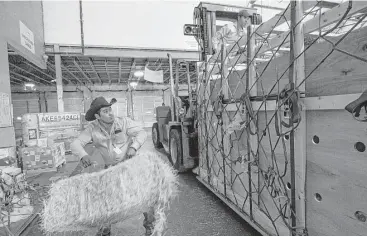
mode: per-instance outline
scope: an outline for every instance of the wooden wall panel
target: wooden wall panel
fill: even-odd
[[[367,134],[366,125],[353,119],[349,113],[345,111],[307,111],[307,188],[306,190],[307,200],[306,206],[307,210],[307,228],[310,235],[365,235],[367,232],[367,226],[366,222],[359,221],[354,214],[358,211],[367,214],[367,187],[366,183],[367,159],[366,151],[360,152],[355,149],[355,143],[360,142],[367,145]],[[314,135],[319,137],[319,143],[315,144],[313,140]]]
[[[367,63],[342,53],[334,51],[322,64],[316,71],[314,71],[306,81],[306,95],[310,97],[317,96],[336,95],[360,93],[367,89],[366,74],[365,70]],[[262,63],[257,66],[257,71],[260,75],[263,73],[259,80],[258,87],[258,95],[267,94],[274,85],[277,79],[285,72],[284,76],[280,81],[279,86],[281,91],[287,83],[288,85],[288,71],[286,71],[289,66],[289,55],[287,54],[273,60],[265,70],[267,63]],[[367,27],[351,32],[338,46],[338,48],[360,57],[367,59],[366,41],[367,39]],[[306,78],[329,53],[332,49],[332,45],[327,42],[322,42],[311,46],[305,53]],[[330,40],[336,42],[341,37],[336,37]],[[272,93],[277,93],[278,90],[276,86]],[[263,85],[265,93],[262,92]]]

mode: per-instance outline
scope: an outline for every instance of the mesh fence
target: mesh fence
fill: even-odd
[[[260,26],[249,34],[238,39],[236,45],[222,46],[222,50],[201,65],[199,70],[198,99],[198,119],[200,155],[199,176],[229,202],[235,205],[252,221],[258,224],[267,233],[276,235],[307,234],[307,230],[300,217],[295,212],[297,199],[295,191],[295,154],[294,131],[306,119],[302,116],[300,102],[305,93],[304,85],[312,74],[318,71],[323,64],[335,51],[366,63],[366,58],[361,57],[355,52],[348,51],[338,46],[349,39],[348,36],[365,25],[366,14],[359,11],[357,15],[353,12],[359,3],[352,1],[342,3],[344,8],[336,22],[326,25],[320,13],[326,10],[320,6],[320,1],[303,13],[303,17],[296,22],[290,18],[296,4],[291,3],[286,10],[275,18],[275,26],[282,24],[287,25],[288,30],[274,38],[273,32],[259,33]],[[297,77],[297,83],[294,83],[294,62],[317,48],[322,44],[325,53],[311,65],[307,65],[306,75],[302,78]],[[318,20],[317,29],[305,33],[304,37],[305,41],[303,50],[295,55],[295,31],[300,22],[311,18]],[[251,39],[253,46],[252,51],[246,48],[251,45]],[[270,44],[279,42],[275,47]]]

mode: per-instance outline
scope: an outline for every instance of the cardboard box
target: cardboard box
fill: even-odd
[[[0,169],[2,169],[8,167],[13,166],[17,167],[17,161],[15,147],[9,147],[7,148],[0,148]]]
[[[52,154],[54,158],[55,167],[58,167],[64,163],[66,163],[65,148],[64,143],[56,143],[51,147],[52,151]]]
[[[39,147],[43,147],[44,148],[48,146],[48,139],[46,138],[41,138],[37,140],[37,146]]]
[[[54,171],[62,164],[66,162],[65,155],[65,149],[63,143],[57,143],[50,147],[26,147],[21,149],[21,155],[23,162],[23,169],[27,171],[38,171],[43,172]]]

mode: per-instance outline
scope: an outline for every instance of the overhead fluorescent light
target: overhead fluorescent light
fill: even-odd
[[[136,82],[130,82],[130,86],[135,87],[139,84]]]
[[[24,85],[27,87],[34,87],[36,85],[33,83],[25,83]]]

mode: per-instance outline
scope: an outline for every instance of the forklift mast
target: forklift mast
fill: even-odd
[[[256,13],[258,9],[229,5],[217,4],[201,2],[194,10],[193,19],[194,24],[184,24],[184,35],[194,36],[197,41],[199,45],[199,51],[201,52],[199,60],[202,61],[206,61],[208,55],[213,55],[213,48],[211,39],[215,34],[223,25],[218,25],[219,21],[226,22],[230,21],[232,22],[237,21],[237,15],[241,10],[245,10],[249,12],[251,16],[251,23],[254,25],[260,25],[262,20],[260,15]]]
[[[190,64],[186,60],[182,60],[180,59],[176,61],[175,70],[175,72],[176,78],[173,77],[173,65],[172,58],[170,54],[167,54],[167,55],[169,59],[170,81],[171,97],[171,121],[174,122],[180,122],[180,116],[184,115],[188,116],[192,116],[192,107],[187,111],[182,111],[183,107],[181,99],[178,94],[179,86],[179,71],[180,67],[184,67],[186,70],[185,74],[187,78],[188,88],[188,95],[190,103],[192,100],[192,89],[191,85],[190,68]]]

